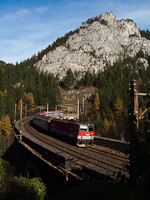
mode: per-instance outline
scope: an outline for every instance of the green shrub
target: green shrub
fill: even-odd
[[[46,192],[46,188],[43,182],[41,182],[40,178],[26,179],[28,178],[22,177],[14,177],[12,173],[12,170],[8,162],[7,162],[0,158],[0,200],[9,200],[13,199],[18,200],[44,200],[44,199]]]

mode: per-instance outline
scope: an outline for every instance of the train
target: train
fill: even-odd
[[[49,134],[58,138],[65,139],[65,141],[68,141],[75,144],[79,147],[85,147],[90,145],[93,144],[94,140],[95,133],[94,124],[89,124],[85,122],[82,122],[78,120],[70,119],[64,119],[63,116],[63,111],[59,110],[60,111],[52,111],[36,113],[34,116],[33,121],[34,124],[39,127],[46,131]]]

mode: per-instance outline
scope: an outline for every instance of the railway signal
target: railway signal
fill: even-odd
[[[130,92],[130,96],[132,96],[133,97],[137,91],[137,80],[133,79],[132,81],[131,79],[130,85],[130,89],[129,87]]]

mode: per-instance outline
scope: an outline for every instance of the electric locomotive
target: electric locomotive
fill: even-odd
[[[63,115],[63,111],[49,111],[48,112],[38,113],[34,116],[33,123],[46,131],[48,134],[56,136],[61,138],[65,138],[65,139],[74,143],[78,146],[81,147],[85,147],[92,144],[94,140],[95,131],[94,129],[94,125],[83,122],[78,121],[71,119],[72,120],[67,119],[63,119],[57,118],[53,115],[52,117],[51,113],[54,112],[55,112],[55,115],[60,115],[61,116]],[[56,114],[56,112],[58,112],[58,114]]]

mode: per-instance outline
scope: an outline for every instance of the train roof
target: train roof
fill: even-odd
[[[62,110],[58,110],[56,111],[49,111],[39,112],[34,115],[34,117],[41,118],[39,119],[44,119],[48,121],[54,117],[52,116],[59,116],[63,115],[63,111]]]
[[[63,110],[57,110],[55,111],[49,111],[39,112],[34,115],[36,116],[40,116],[38,115],[43,116],[45,116],[54,115],[52,114],[57,115],[61,114],[59,115],[63,114]]]
[[[64,118],[60,115],[58,113],[57,117],[58,116],[60,117],[58,118],[55,116],[57,115],[48,115],[53,112],[51,111],[47,111],[49,112],[44,111],[46,112],[40,112],[35,114],[34,117],[39,118],[37,119],[41,119],[49,122],[52,120],[53,120],[66,123],[70,123],[80,125],[90,125],[86,122],[80,121],[81,120],[68,119]],[[62,112],[64,111],[59,111]]]

